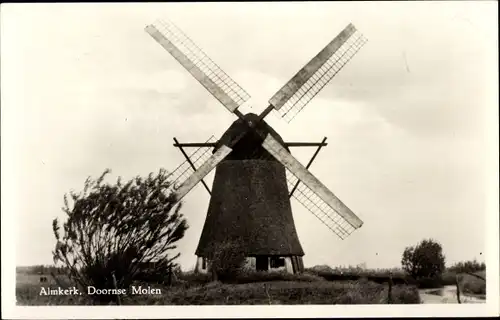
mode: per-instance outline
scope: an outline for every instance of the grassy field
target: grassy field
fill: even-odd
[[[274,304],[388,304],[388,280],[392,279],[392,303],[405,304],[421,303],[419,289],[428,288],[438,288],[455,284],[456,273],[446,270],[441,279],[418,283],[408,278],[400,269],[374,270],[355,268],[331,268],[324,265],[306,269],[305,273],[299,275],[271,272],[248,272],[241,275],[231,283],[214,282],[206,275],[184,272],[179,274],[172,286],[142,283],[143,288],[149,287],[161,290],[161,294],[130,294],[130,287],[127,295],[121,296],[122,303],[130,305],[228,305],[257,304],[263,305]],[[87,294],[67,296],[52,296],[40,295],[41,287],[57,288],[59,286],[50,275],[46,275],[48,282],[40,283],[40,275],[30,273],[24,270],[18,270],[16,294],[18,305],[86,305],[95,304]],[[486,282],[469,274],[460,273],[459,278],[460,293],[485,299]],[[64,287],[70,286],[70,280],[58,274],[59,283]],[[485,278],[485,270],[475,273]]]
[[[160,297],[146,297],[142,296],[125,303],[187,305],[213,305],[218,304],[233,305],[260,305],[264,304],[271,305],[281,304],[286,305],[297,304],[388,304],[387,286],[385,286],[370,282],[357,281],[333,282],[323,280],[315,282],[289,281],[279,281],[257,282],[241,284],[224,284],[213,282],[204,285],[187,288],[176,286]],[[409,288],[402,286],[395,286],[393,290],[393,303],[420,303],[418,292],[415,288]]]
[[[143,289],[149,286],[161,290],[161,294],[130,294],[121,296],[122,304],[133,305],[231,305],[320,304],[388,304],[388,285],[369,281],[365,278],[355,280],[329,281],[319,276],[309,273],[294,275],[275,273],[255,273],[242,275],[236,282],[230,284],[211,281],[208,276],[189,273],[182,273],[172,286],[165,286],[149,284],[142,284]],[[40,275],[18,274],[16,293],[18,305],[90,305],[94,303],[88,295],[57,296],[40,295],[41,286],[58,287],[52,279],[48,284],[39,282]],[[396,285],[392,287],[392,303],[403,304],[420,303],[418,289],[412,285]]]

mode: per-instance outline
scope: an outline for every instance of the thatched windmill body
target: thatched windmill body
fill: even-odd
[[[287,142],[263,120],[271,111],[276,110],[289,122],[328,83],[365,43],[365,39],[351,23],[308,63],[269,100],[269,106],[259,115],[251,113],[244,115],[237,109],[251,97],[218,66],[179,29],[170,21],[161,21],[146,27],[146,31],[232,113],[239,117],[219,139],[211,138],[203,143],[180,143],[174,138],[175,144],[186,158],[185,162],[172,172],[175,198],[178,202],[200,181],[211,195],[207,215],[196,253],[197,258],[196,271],[207,272],[214,247],[228,240],[243,239],[249,266],[258,270],[286,270],[292,274],[303,270],[302,257],[304,253],[296,231],[289,198],[294,197],[343,240],[364,223],[307,169],[325,144],[326,137],[321,143]],[[318,147],[306,168],[290,154],[290,147],[306,147]],[[212,191],[202,179],[215,168],[215,174]],[[184,151],[188,147],[198,148],[189,155]]]

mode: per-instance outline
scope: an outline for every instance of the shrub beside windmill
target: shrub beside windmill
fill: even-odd
[[[351,23],[308,63],[269,100],[269,106],[260,114],[242,114],[238,109],[251,97],[179,29],[170,21],[160,21],[146,27],[146,31],[165,49],[229,111],[239,117],[218,140],[212,137],[204,143],[180,143],[174,138],[176,144],[186,158],[185,162],[172,172],[171,178],[175,185],[173,192],[178,202],[201,181],[211,196],[206,219],[196,252],[197,258],[196,270],[202,272],[208,271],[214,245],[231,239],[243,239],[249,265],[257,270],[284,269],[291,273],[301,272],[304,268],[302,260],[304,253],[296,231],[289,198],[293,197],[343,240],[364,223],[317,178],[307,170],[322,146],[326,146],[326,138],[320,143],[285,142],[282,137],[263,120],[272,110],[276,110],[286,121],[291,121],[324,86],[330,81],[367,41]],[[290,147],[305,147],[316,146],[317,150],[305,168],[290,152]],[[203,180],[215,168],[215,176],[211,191]],[[190,156],[184,151],[184,147],[197,147]]]

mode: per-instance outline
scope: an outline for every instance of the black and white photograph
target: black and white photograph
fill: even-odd
[[[234,317],[360,316],[386,315],[413,316],[499,315],[498,102],[498,3],[494,1],[462,1],[310,2],[73,3],[1,4],[1,82],[2,308],[10,318],[104,317],[137,318],[214,317],[224,310]],[[83,307],[61,311],[58,307]]]

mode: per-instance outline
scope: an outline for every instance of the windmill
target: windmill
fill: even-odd
[[[238,117],[219,139],[213,137],[202,143],[181,143],[174,137],[174,146],[179,148],[186,160],[170,174],[176,201],[180,201],[191,189],[201,182],[210,195],[210,201],[206,218],[196,253],[196,271],[207,272],[214,245],[235,237],[245,238],[248,265],[258,270],[283,269],[291,273],[300,272],[304,269],[302,259],[304,253],[297,235],[291,209],[290,198],[295,198],[338,236],[343,240],[364,223],[319,180],[308,170],[321,148],[326,145],[326,137],[320,142],[285,142],[278,133],[263,120],[274,109],[289,123],[327,83],[336,75],[368,40],[350,23],[269,100],[269,106],[260,114],[242,114],[238,109],[251,97],[171,21],[161,20],[145,27],[146,32],[166,50],[230,112]],[[307,166],[303,166],[290,152],[290,147],[318,147]],[[215,174],[211,191],[203,179],[215,168]],[[189,156],[184,149],[189,147],[196,148]]]

